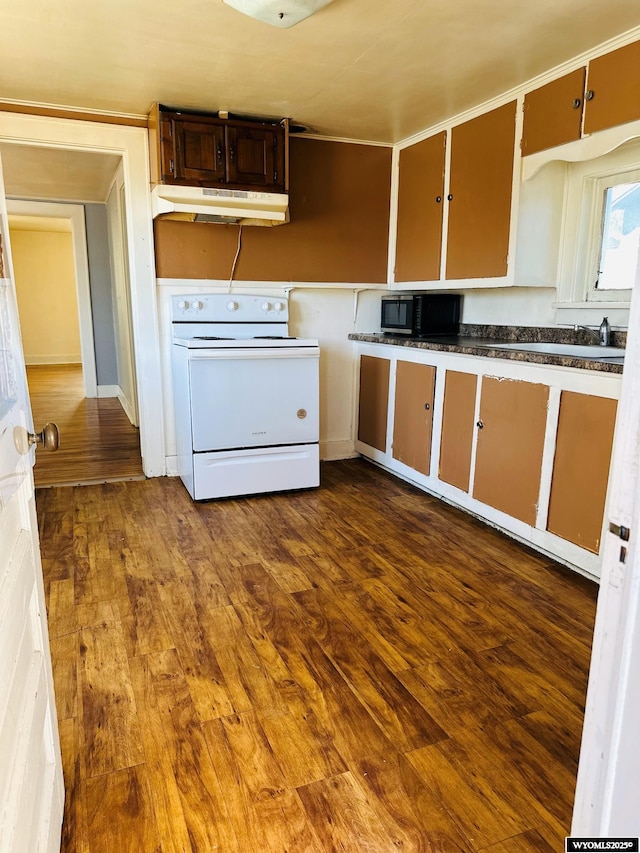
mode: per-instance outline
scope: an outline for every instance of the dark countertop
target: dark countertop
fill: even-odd
[[[499,327],[486,327],[472,326],[460,330],[466,332],[457,336],[438,336],[419,338],[410,338],[406,336],[375,333],[364,334],[358,333],[349,334],[349,340],[443,352],[450,352],[483,357],[573,368],[619,374],[623,372],[623,357],[605,359],[509,349],[501,349],[497,346],[501,341],[505,343],[522,342],[523,346],[527,343],[544,342],[582,345],[594,343],[585,333],[554,329]],[[626,333],[618,333],[613,339],[613,346],[623,346],[626,342]]]

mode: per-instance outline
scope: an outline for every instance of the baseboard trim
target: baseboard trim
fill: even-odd
[[[122,407],[130,422],[133,426],[137,427],[139,426],[135,411],[128,397],[123,392],[119,387],[119,392],[117,395]]]
[[[97,385],[97,396],[100,398],[108,398],[119,397],[121,393],[118,385]]]

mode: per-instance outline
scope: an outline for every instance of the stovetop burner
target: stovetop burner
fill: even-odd
[[[194,336],[195,341],[196,340],[234,340],[234,338],[217,336]]]
[[[262,335],[260,336],[254,336],[253,339],[256,340],[296,340],[295,336],[279,335]]]

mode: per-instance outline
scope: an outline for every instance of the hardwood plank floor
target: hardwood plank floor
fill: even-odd
[[[57,702],[67,792],[62,850],[95,853],[116,850],[251,853],[396,850],[453,853],[561,850],[570,826],[597,586],[361,460],[324,464],[320,490],[195,504],[176,478],[38,490],[37,500]]]
[[[143,478],[138,429],[132,426],[117,398],[85,398],[81,365],[31,365],[26,368],[35,428],[40,431],[47,421],[54,421],[60,429],[60,449],[55,452],[47,452],[38,447],[34,472],[35,488],[66,484],[96,483],[114,480]]]

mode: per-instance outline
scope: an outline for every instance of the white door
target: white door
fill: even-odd
[[[0,850],[4,853],[27,853],[59,850],[64,802],[64,790],[51,667],[34,495],[33,473],[34,449],[29,447],[28,435],[32,428],[24,362],[19,333],[2,174],[0,161],[0,410]]]
[[[640,835],[640,565],[640,374],[640,269],[639,265],[630,311],[628,337],[612,467],[609,507],[604,541],[603,562],[599,593],[582,743],[575,799],[572,835],[584,837],[635,837]]]

